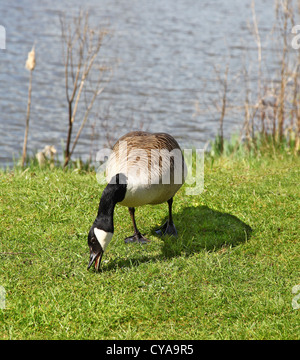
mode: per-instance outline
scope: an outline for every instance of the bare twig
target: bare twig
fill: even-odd
[[[73,127],[81,100],[82,94],[86,86],[86,82],[98,58],[104,37],[107,35],[107,31],[103,29],[92,29],[89,24],[89,16],[87,11],[84,15],[81,11],[79,16],[73,19],[73,23],[66,24],[66,19],[61,17],[61,30],[63,46],[63,54],[65,69],[65,78],[66,96],[68,104],[68,131],[65,152],[65,158],[64,167],[67,166],[78,142],[78,140],[85,125],[96,98],[100,95],[103,90],[102,81],[102,72],[107,70],[102,67],[97,81],[93,83],[94,87],[92,91],[92,96],[85,110],[83,119],[72,145],[71,146]]]
[[[262,72],[261,67],[262,59],[261,40],[258,28],[257,20],[256,15],[255,6],[255,2],[256,1],[252,0],[251,5],[252,15],[254,31],[254,34],[257,46],[257,50],[258,68],[258,98],[262,97],[261,96],[261,84]]]

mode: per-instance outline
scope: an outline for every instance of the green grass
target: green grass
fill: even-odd
[[[132,225],[127,209],[117,205],[115,213],[115,235],[103,259],[101,272],[87,271],[89,252],[87,245],[87,233],[95,217],[102,188],[97,183],[94,173],[31,168],[24,172],[20,170],[0,173],[0,285],[6,289],[6,309],[0,309],[0,339],[249,339],[300,339],[299,319],[300,311],[292,308],[292,287],[300,283],[299,272],[299,216],[300,198],[299,177],[300,159],[292,156],[279,155],[257,159],[219,158],[205,163],[205,191],[199,196],[185,196],[185,187],[176,195],[174,203],[174,221],[180,236],[176,238],[158,238],[153,231],[163,223],[167,215],[167,204],[138,208],[136,212],[137,223],[141,231],[151,239],[151,244],[124,244],[123,238],[132,234]]]

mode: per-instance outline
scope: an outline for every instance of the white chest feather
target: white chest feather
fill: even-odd
[[[162,184],[144,185],[136,185],[128,184],[126,194],[124,200],[119,205],[130,207],[135,207],[144,205],[149,204],[159,204],[165,202],[174,196],[174,195],[180,187],[182,185],[166,185]]]

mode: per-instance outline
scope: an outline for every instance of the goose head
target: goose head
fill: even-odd
[[[92,265],[95,261],[95,269],[98,271],[104,251],[111,240],[113,236],[113,229],[112,232],[103,230],[93,225],[90,230],[88,236],[88,244],[90,252],[90,257],[88,266],[88,270]]]

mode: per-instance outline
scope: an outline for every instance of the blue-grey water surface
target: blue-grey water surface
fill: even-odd
[[[22,150],[26,113],[29,73],[24,67],[28,53],[35,42],[37,64],[33,74],[32,100],[28,146],[29,154],[41,149],[47,144],[56,146],[60,155],[62,153],[61,144],[66,139],[67,127],[67,108],[59,15],[65,13],[70,17],[77,14],[80,9],[89,11],[93,26],[106,26],[110,31],[101,51],[103,58],[113,69],[111,79],[98,99],[74,154],[74,158],[79,156],[85,159],[93,152],[107,144],[107,137],[115,138],[132,128],[169,132],[175,136],[183,146],[191,145],[201,148],[217,135],[219,114],[216,107],[221,105],[222,90],[216,74],[218,67],[222,77],[228,62],[229,74],[228,111],[225,118],[224,128],[226,136],[240,129],[243,122],[243,96],[241,90],[244,84],[241,74],[244,65],[250,74],[250,83],[257,84],[257,69],[256,65],[257,49],[254,37],[249,29],[252,19],[251,0],[162,0],[106,0],[66,1],[32,0],[0,1],[0,24],[6,28],[6,50],[0,50],[0,166],[11,165],[13,157],[18,157]],[[274,24],[275,13],[273,0],[256,1],[256,10],[262,42],[268,44],[264,48],[264,53],[269,62],[270,76],[275,76],[277,61],[273,55],[268,36]],[[104,128],[100,123],[106,119]]]

